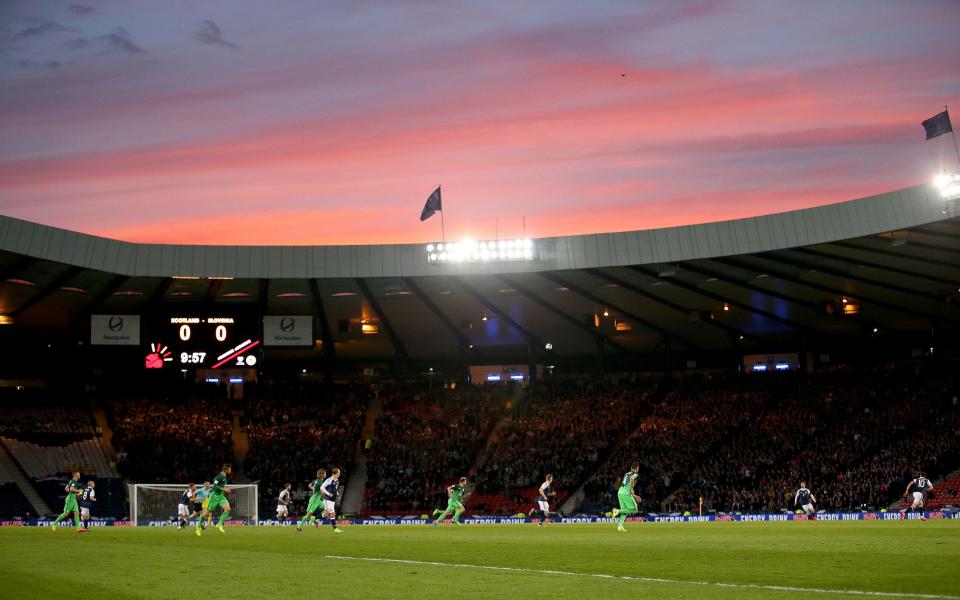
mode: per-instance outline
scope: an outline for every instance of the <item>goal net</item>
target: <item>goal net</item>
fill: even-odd
[[[130,503],[130,520],[135,525],[165,525],[178,520],[177,513],[178,505],[183,492],[188,489],[189,484],[128,484]],[[240,521],[248,525],[256,525],[258,521],[258,486],[254,484],[231,484],[227,487],[232,491],[226,495],[231,507],[228,523]],[[218,520],[221,510],[217,508],[213,518]],[[193,507],[192,502],[188,507],[192,515]]]

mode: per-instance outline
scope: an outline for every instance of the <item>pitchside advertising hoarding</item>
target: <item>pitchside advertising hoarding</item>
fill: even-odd
[[[295,315],[286,316],[264,316],[263,321],[263,346],[309,347],[314,345],[313,326],[313,316]]]
[[[809,521],[809,517],[804,514],[773,513],[769,514],[684,516],[680,515],[650,515],[630,517],[626,522],[681,523],[718,522],[768,522]],[[821,513],[816,515],[817,521],[884,521],[919,520],[922,515],[929,519],[960,519],[960,513],[947,510],[904,514],[896,512]],[[372,517],[365,519],[338,519],[338,525],[406,526],[433,524],[433,520],[410,517]],[[476,516],[462,519],[463,524],[481,525],[490,524],[521,524],[538,523],[539,519],[512,517],[494,517]],[[553,523],[582,524],[586,523],[611,524],[617,522],[612,517],[564,517],[552,519]],[[291,526],[296,524],[297,519],[292,518],[284,522],[273,520],[262,520],[255,523],[251,520],[238,520],[226,521],[225,525],[236,526],[256,525],[267,526]],[[0,521],[0,526],[7,527],[37,526],[48,527],[53,524],[53,520]],[[90,526],[133,526],[130,520],[118,521],[95,519],[90,522]],[[168,520],[141,520],[138,524],[142,526],[178,526],[176,519]],[[65,528],[74,526],[65,520],[58,525]]]
[[[140,338],[141,324],[139,315],[91,315],[91,345],[107,345],[136,346],[140,345]]]

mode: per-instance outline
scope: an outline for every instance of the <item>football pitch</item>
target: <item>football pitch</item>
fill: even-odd
[[[0,528],[0,598],[48,598],[72,595],[96,599],[212,597],[221,599],[290,596],[345,598],[596,598],[600,597],[691,598],[960,598],[960,521],[945,520],[924,522],[630,523],[627,533],[618,533],[612,524],[515,525],[415,526],[345,526],[343,535],[335,536],[331,528],[309,529],[299,536],[289,527],[231,527],[225,534],[208,528],[199,539],[190,528],[97,528],[79,535],[70,528]]]

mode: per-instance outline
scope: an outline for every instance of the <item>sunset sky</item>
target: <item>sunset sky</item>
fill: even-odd
[[[430,241],[440,238],[440,216],[421,223],[418,214],[429,192],[442,183],[447,238],[521,236],[523,216],[529,237],[654,228],[764,214],[846,200],[928,181],[942,167],[957,168],[951,137],[925,142],[920,122],[951,104],[960,128],[960,1],[887,1],[581,2],[293,1],[22,2],[0,1],[0,214],[130,241],[215,244],[326,244]]]

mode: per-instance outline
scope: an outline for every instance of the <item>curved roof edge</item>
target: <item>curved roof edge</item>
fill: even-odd
[[[958,216],[957,203],[951,203],[945,215],[943,198],[932,185],[926,184],[864,198],[812,208],[734,220],[649,230],[544,238],[537,239],[539,260],[533,262],[428,264],[424,244],[396,244],[349,246],[214,246],[132,243],[84,234],[0,215],[0,250],[91,269],[130,276],[160,277],[181,276],[264,278],[406,277],[436,275],[507,273],[607,267],[672,262],[769,251],[866,236],[930,223]]]

